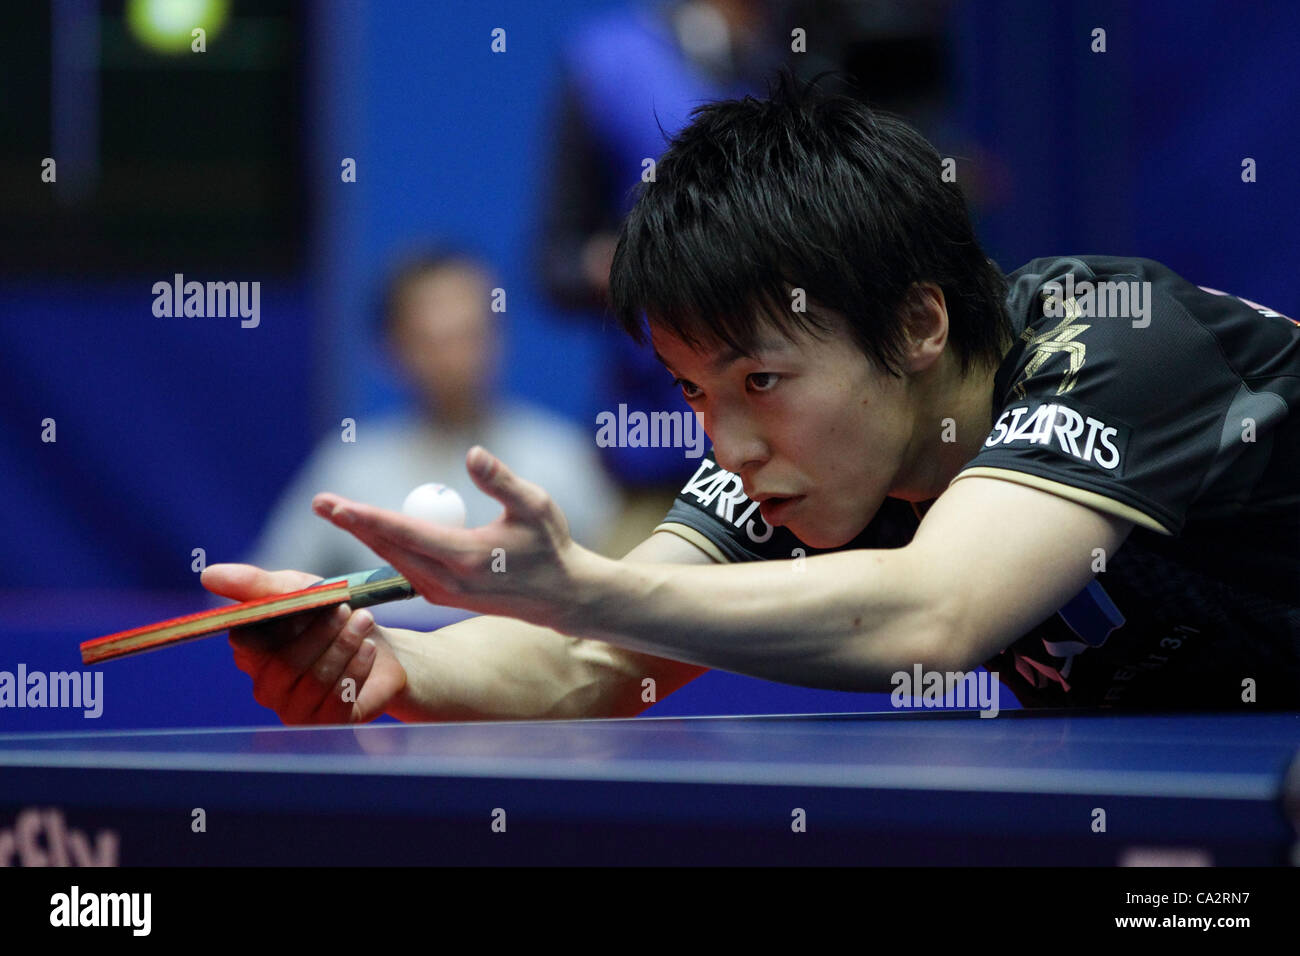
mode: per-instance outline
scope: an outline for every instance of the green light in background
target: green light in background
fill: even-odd
[[[211,42],[224,25],[229,13],[229,0],[128,0],[126,7],[126,21],[130,33],[145,47],[159,53],[170,55],[190,52],[193,28],[202,28],[206,33],[206,41]]]

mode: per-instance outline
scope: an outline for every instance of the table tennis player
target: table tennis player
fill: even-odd
[[[367,610],[342,609],[231,636],[237,664],[252,676],[255,698],[289,723],[365,721],[385,712],[406,720],[632,716],[710,667],[813,688],[888,692],[898,671],[967,672],[984,663],[1026,707],[1300,708],[1300,324],[1271,309],[1197,285],[1153,260],[1100,255],[1046,256],[1004,276],[980,249],[957,185],[932,146],[899,120],[782,77],[767,100],[722,101],[700,108],[663,156],[622,227],[611,274],[611,300],[624,329],[649,343],[703,423],[713,448],[706,461],[688,463],[684,487],[653,534],[619,561],[576,546],[550,494],[480,447],[466,457],[470,478],[504,507],[496,522],[469,529],[443,528],[326,493],[312,507],[382,555],[429,600],[483,614],[429,634],[377,626]],[[207,588],[240,601],[307,586],[310,574],[215,564],[202,577]]]

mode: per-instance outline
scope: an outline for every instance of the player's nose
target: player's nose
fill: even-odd
[[[713,446],[715,460],[720,468],[736,474],[749,474],[766,460],[768,456],[766,445],[756,431],[747,429],[721,427],[709,433]]]

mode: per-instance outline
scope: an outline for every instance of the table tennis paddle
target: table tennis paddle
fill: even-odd
[[[139,628],[115,633],[83,642],[80,647],[83,664],[87,665],[154,650],[238,627],[270,621],[346,603],[355,609],[412,597],[416,595],[408,581],[390,566],[323,580],[307,588],[174,618]]]

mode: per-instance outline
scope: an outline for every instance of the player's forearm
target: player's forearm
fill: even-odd
[[[903,549],[846,552],[793,561],[695,567],[608,561],[594,556],[583,558],[575,590],[578,606],[562,628],[567,633],[604,640],[634,650],[762,678],[812,687],[862,691],[889,691],[891,674],[919,663],[931,666],[946,662],[944,613],[939,596],[909,565]]]
[[[480,616],[429,633],[389,628],[384,632],[407,673],[407,686],[386,712],[403,721],[490,720],[635,716],[648,705],[639,694],[644,672],[640,656],[599,641],[566,636],[546,628],[504,617]]]

